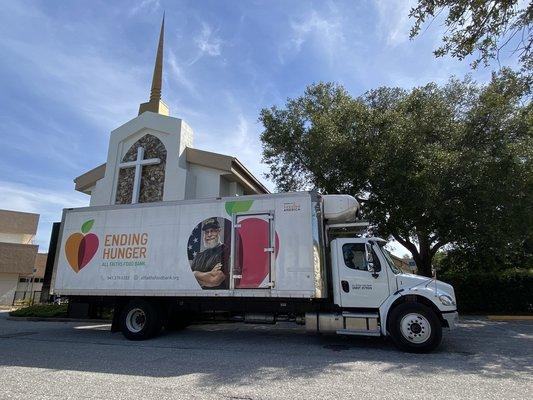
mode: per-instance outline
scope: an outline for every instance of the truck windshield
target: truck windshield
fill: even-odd
[[[385,243],[383,243],[383,246],[380,242],[380,248],[382,252],[385,259],[386,259],[387,263],[394,274],[398,274],[402,273],[402,270],[395,265],[390,256],[390,253],[383,247]]]

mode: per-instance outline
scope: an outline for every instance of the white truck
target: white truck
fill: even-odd
[[[146,339],[157,334],[162,327],[173,329],[185,327],[194,318],[207,315],[255,323],[273,323],[283,320],[304,324],[308,332],[391,337],[396,345],[407,351],[424,352],[434,349],[441,341],[443,327],[453,328],[458,315],[453,287],[434,279],[408,274],[396,267],[384,247],[386,240],[364,236],[365,224],[355,221],[360,206],[351,195],[319,195],[315,191],[209,199],[65,209],[62,218],[52,286],[54,295],[68,296],[70,304],[89,304],[108,305],[114,308],[112,331],[121,330],[126,338],[134,340]]]

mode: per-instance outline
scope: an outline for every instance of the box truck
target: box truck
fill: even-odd
[[[365,235],[366,225],[356,220],[360,207],[354,197],[347,195],[320,195],[314,191],[209,199],[65,209],[63,213],[53,279],[53,294],[68,297],[70,304],[108,305],[114,307],[112,331],[121,330],[126,338],[139,341],[156,335],[162,328],[173,329],[185,327],[192,319],[203,315],[255,323],[273,323],[284,320],[304,325],[309,332],[334,334],[390,337],[403,350],[418,352],[429,351],[440,344],[443,328],[453,328],[458,315],[453,287],[437,280],[405,273],[395,266],[384,247],[386,240]]]

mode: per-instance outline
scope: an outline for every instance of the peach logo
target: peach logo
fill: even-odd
[[[94,234],[89,232],[92,228],[94,223],[94,219],[84,222],[81,228],[81,233],[75,233],[69,236],[65,245],[65,251],[67,260],[72,269],[77,273],[91,261],[97,251],[99,244],[99,238]]]

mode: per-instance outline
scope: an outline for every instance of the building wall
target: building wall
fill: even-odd
[[[240,183],[236,182],[229,181],[229,180],[222,176],[220,178],[220,195],[221,197],[238,196],[244,195],[244,189]]]
[[[42,278],[35,278],[34,282],[31,281],[31,278],[19,278],[16,288],[17,292],[36,292],[41,291],[43,283],[41,282]],[[21,280],[25,280],[22,283]]]
[[[221,189],[220,185],[221,183],[221,175],[226,172],[198,165],[191,164],[189,167],[189,172],[192,176],[192,178],[195,182],[195,195],[190,198],[205,198],[220,197]]]
[[[4,233],[0,232],[0,242],[9,243],[27,244],[31,244],[34,236],[33,234],[15,233]]]
[[[11,306],[13,302],[14,295],[17,288],[19,276],[18,274],[0,273],[0,305],[5,306]]]
[[[245,194],[244,188],[243,187],[240,183],[236,182],[229,182],[229,196],[241,196]]]
[[[37,229],[38,222],[39,218],[38,214],[22,212],[7,210],[0,210],[0,232],[4,233],[17,234],[27,234],[34,235]]]
[[[34,267],[34,276],[37,278],[44,278],[46,267],[46,266],[48,255],[47,253],[38,253],[36,256]]]
[[[194,164],[189,165],[187,181],[189,182],[187,197],[188,199],[201,198],[226,197],[244,194],[244,188],[238,183],[227,180],[224,176],[229,172]]]
[[[38,253],[35,259],[34,269],[32,273],[18,275],[15,297],[16,301],[33,299],[38,302],[40,298],[40,293],[42,289],[48,253]]]
[[[37,245],[8,243],[0,242],[0,272],[5,273],[32,274],[34,268],[38,247]]]
[[[29,213],[6,210],[0,210],[0,305],[6,306],[11,306],[19,283],[20,278],[33,273],[35,265],[38,246],[32,244],[34,236],[36,232],[39,218],[38,214]]]

